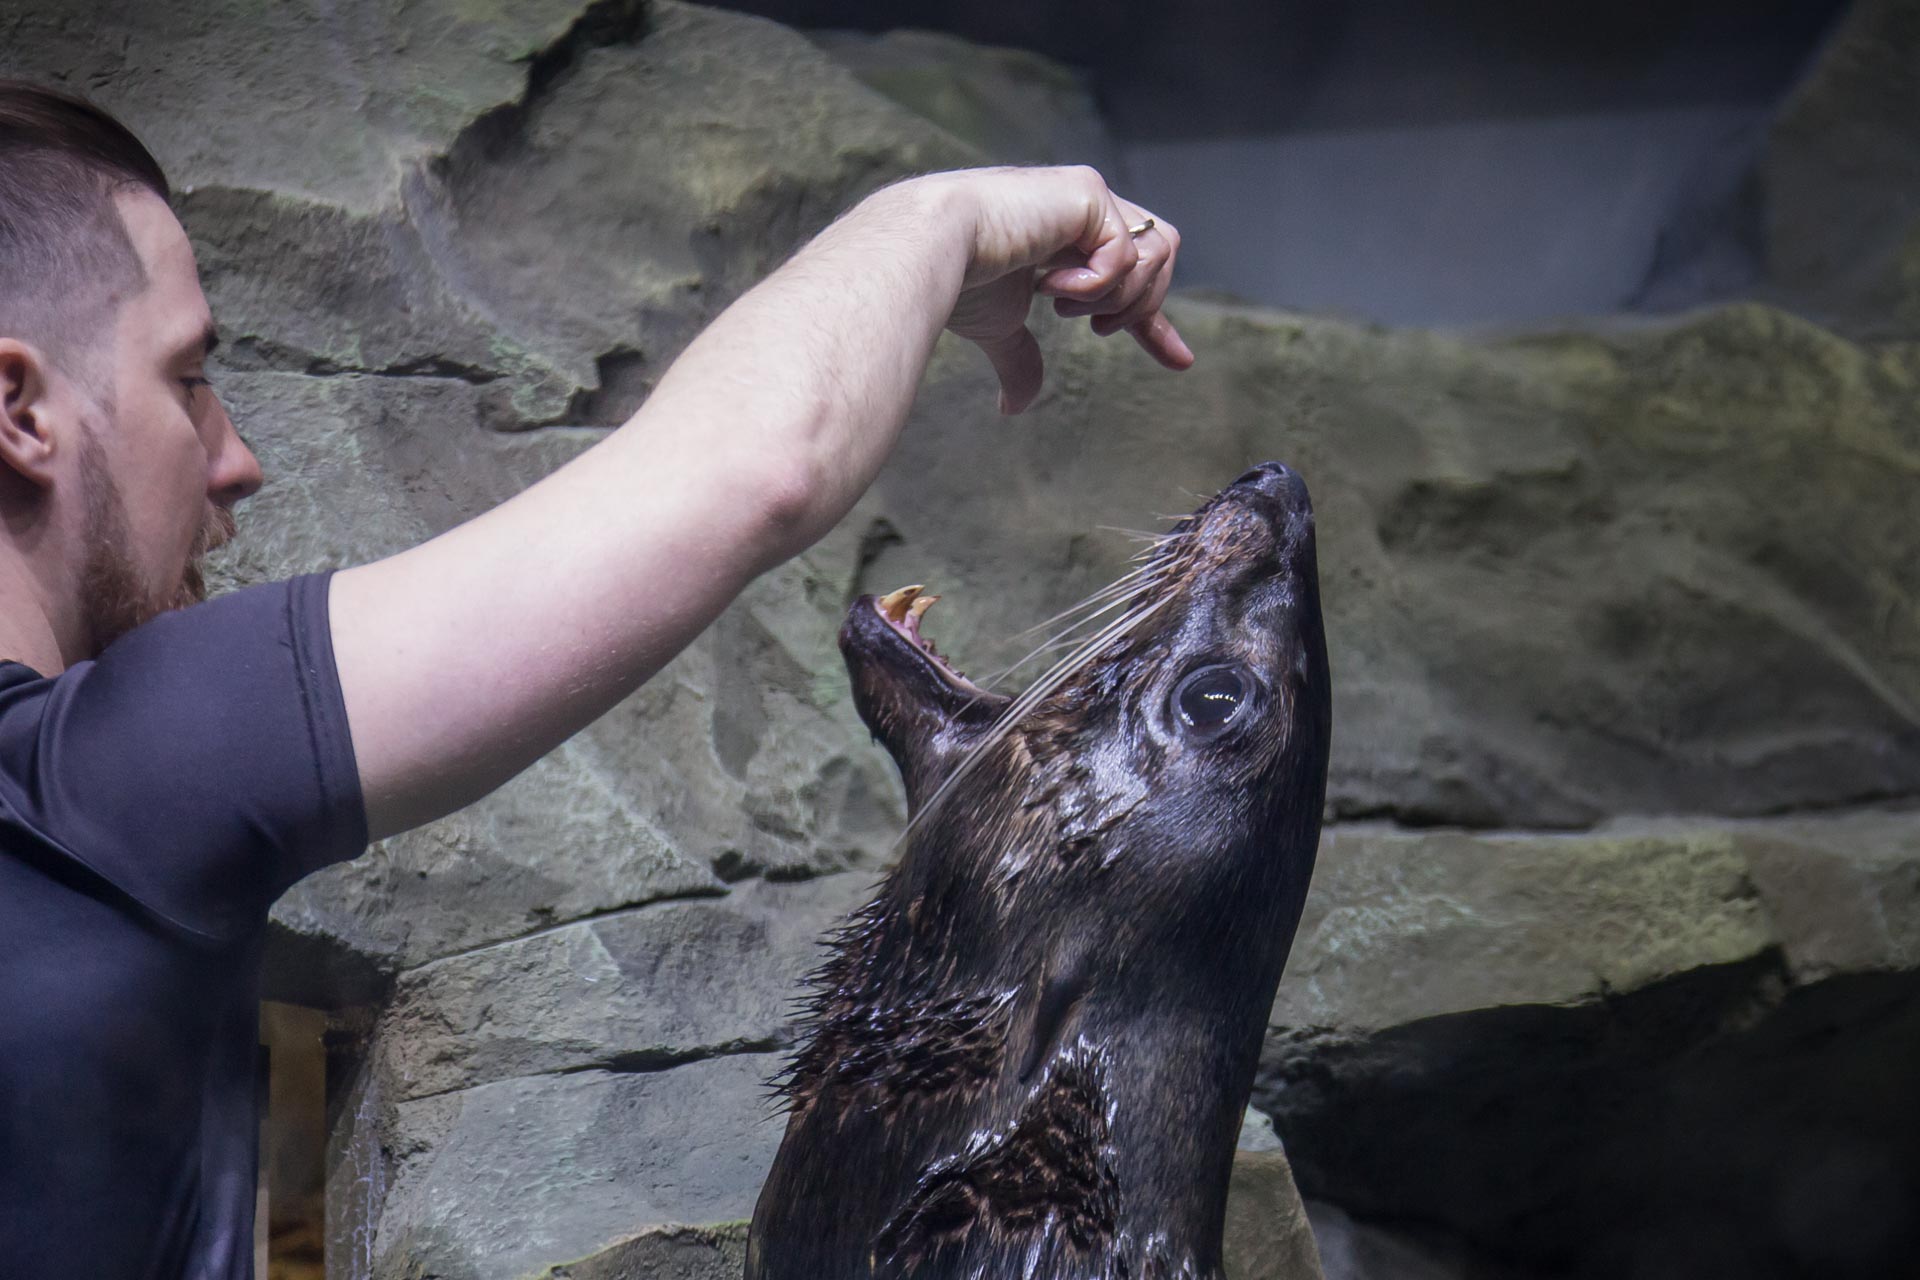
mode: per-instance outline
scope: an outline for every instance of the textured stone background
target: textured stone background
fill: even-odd
[[[1772,278],[1756,298],[1672,319],[1499,336],[1392,331],[1190,296],[1172,307],[1201,364],[1173,379],[1126,345],[1048,326],[1049,390],[1027,418],[999,421],[984,360],[943,344],[898,457],[832,537],[760,583],[646,690],[488,801],[300,885],[276,910],[270,994],[372,1018],[334,1129],[338,1275],[455,1278],[725,1276],[780,1129],[762,1086],[788,1042],[790,1001],[819,936],[870,884],[902,815],[891,768],[852,716],[832,639],[844,603],[863,590],[926,580],[948,596],[932,630],[976,674],[1013,657],[1012,635],[1113,577],[1141,529],[1269,456],[1294,463],[1315,489],[1336,692],[1329,832],[1255,1097],[1287,1140],[1330,1276],[1898,1276],[1920,1242],[1920,822],[1920,327],[1920,6],[1865,0],[1782,113],[1752,183]],[[662,0],[412,0],[408,3],[19,0],[0,11],[0,70],[57,77],[124,114],[169,164],[226,342],[219,385],[271,473],[221,570],[235,584],[379,557],[493,504],[599,439],[706,320],[851,200],[902,173],[1000,159],[1081,159],[1106,145],[1085,92],[1044,61],[927,36],[816,42],[776,24]],[[1282,1273],[1303,1248],[1284,1165],[1252,1152],[1237,1195],[1243,1278]]]

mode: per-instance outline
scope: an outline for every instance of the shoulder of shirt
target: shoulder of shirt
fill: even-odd
[[[6,690],[20,685],[45,681],[49,679],[33,668],[14,659],[0,658],[0,690]]]

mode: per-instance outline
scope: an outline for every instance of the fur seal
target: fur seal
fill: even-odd
[[[999,1280],[1219,1280],[1226,1183],[1271,1004],[1296,927],[1318,845],[1330,732],[1329,678],[1317,586],[1313,518],[1304,483],[1280,463],[1265,463],[1218,493],[1151,547],[1136,570],[1080,609],[1097,614],[1068,657],[1015,700],[974,685],[937,654],[918,629],[929,599],[917,587],[856,601],[839,636],[860,714],[900,767],[911,813],[902,859],[840,933],[814,982],[808,1037],[782,1082],[788,1129],[751,1223],[747,1280]]]

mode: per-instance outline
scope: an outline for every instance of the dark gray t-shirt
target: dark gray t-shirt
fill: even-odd
[[[251,1275],[257,1129],[255,1106],[258,980],[267,909],[284,890],[312,870],[358,855],[367,842],[365,816],[330,642],[325,575],[254,588],[154,620],[52,680],[18,663],[0,663],[0,1275],[10,1280],[242,1280]]]

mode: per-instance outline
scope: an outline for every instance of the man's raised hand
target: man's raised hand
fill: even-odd
[[[1180,241],[1176,227],[1110,191],[1096,170],[1085,167],[975,170],[932,175],[912,182],[936,187],[972,242],[964,286],[946,327],[982,347],[1000,379],[1002,412],[1016,413],[1028,407],[1040,389],[1043,372],[1040,351],[1026,322],[1034,293],[1052,297],[1057,315],[1092,318],[1093,330],[1104,337],[1125,328],[1157,361],[1176,371],[1191,366],[1195,357],[1162,311]]]

